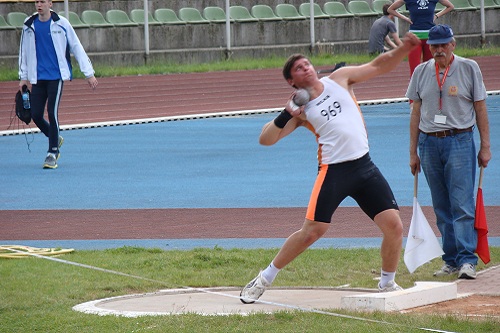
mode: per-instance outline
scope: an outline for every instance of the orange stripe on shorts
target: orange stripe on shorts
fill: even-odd
[[[315,215],[318,197],[326,176],[326,174],[328,170],[328,165],[326,164],[322,164],[319,171],[313,188],[308,206],[306,214],[306,217],[308,220],[315,221]]]

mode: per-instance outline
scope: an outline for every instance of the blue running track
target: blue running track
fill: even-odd
[[[258,137],[263,124],[273,118],[275,114],[211,118],[72,130],[61,132],[66,141],[61,150],[58,170],[43,170],[42,165],[47,147],[47,140],[42,134],[5,136],[0,137],[0,150],[2,157],[0,161],[0,210],[94,209],[161,208],[241,208],[264,207],[306,207],[317,169],[316,143],[312,134],[305,129],[300,129],[271,148],[258,145]],[[413,194],[413,179],[408,166],[409,115],[407,103],[362,105],[368,130],[372,158],[390,183],[400,206],[412,206]],[[494,95],[487,98],[493,159],[486,170],[483,188],[485,206],[500,206],[500,165],[498,161],[500,154],[500,96]],[[421,206],[431,206],[430,193],[422,173],[419,178],[418,200]],[[352,200],[346,200],[342,206],[356,206]],[[31,141],[29,152],[25,140]],[[476,129],[476,144],[480,143]]]

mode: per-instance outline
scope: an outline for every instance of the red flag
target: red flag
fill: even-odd
[[[474,226],[477,231],[478,238],[477,243],[476,252],[485,265],[490,262],[490,254],[487,235],[488,233],[488,229],[485,211],[483,199],[482,188],[478,188],[476,203],[475,220],[475,224]]]

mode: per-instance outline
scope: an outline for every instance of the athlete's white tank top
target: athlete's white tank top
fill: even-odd
[[[358,104],[354,97],[345,89],[328,77],[324,77],[320,79],[324,86],[324,90],[320,96],[308,102],[305,107],[305,114],[309,123],[307,127],[315,133],[319,145],[318,150],[318,162],[321,164],[329,164],[340,163],[357,159],[365,155],[369,150],[367,134],[363,118]]]

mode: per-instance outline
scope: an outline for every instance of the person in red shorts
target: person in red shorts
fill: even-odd
[[[396,0],[388,9],[388,13],[409,23],[409,31],[413,33],[419,38],[421,42],[419,46],[412,50],[408,56],[408,60],[410,68],[410,76],[412,75],[415,69],[419,64],[428,60],[432,59],[432,55],[426,42],[427,42],[429,30],[436,24],[435,22],[441,17],[454,9],[454,5],[448,0]],[[409,12],[410,16],[409,18],[396,10],[405,5]],[[445,8],[435,14],[435,9],[438,2],[444,6]]]

